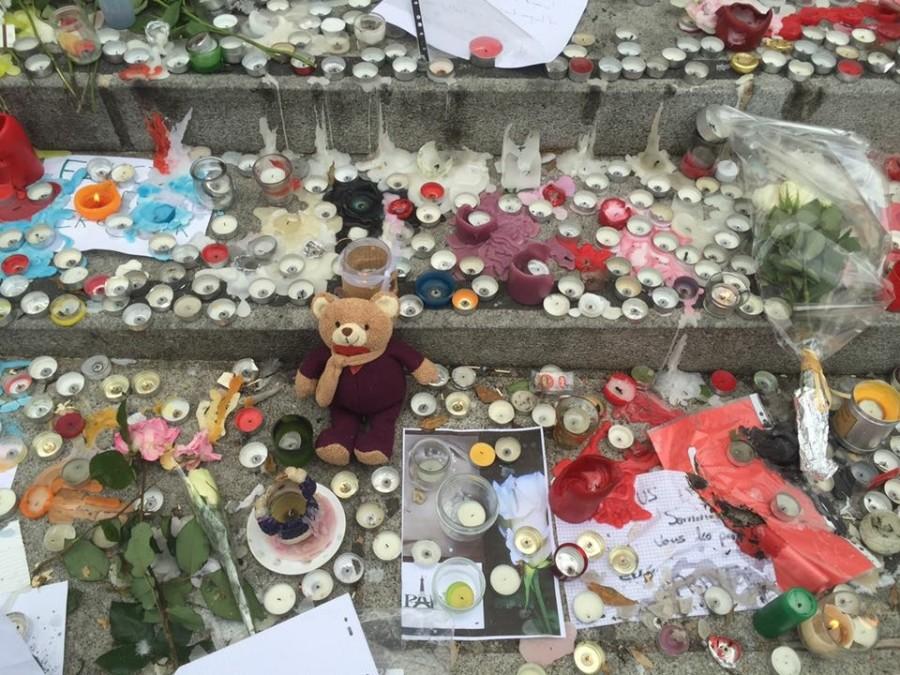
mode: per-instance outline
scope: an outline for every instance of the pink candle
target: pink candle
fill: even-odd
[[[613,197],[605,199],[600,205],[598,215],[598,220],[601,225],[615,228],[620,230],[624,228],[633,214],[631,207],[622,199]]]
[[[552,292],[554,285],[554,279],[546,264],[550,257],[550,249],[544,244],[532,242],[514,256],[511,261],[508,276],[508,287],[509,293],[513,300],[524,305],[538,305]],[[540,266],[540,272],[547,271],[544,273],[533,273]]]
[[[486,211],[474,208],[468,205],[463,205],[456,211],[455,222],[456,232],[461,241],[467,244],[477,244],[487,240],[498,227],[496,219]]]
[[[480,67],[493,67],[496,58],[502,51],[503,47],[501,42],[495,38],[487,36],[480,36],[471,40],[469,44],[470,54],[470,59],[473,64]]]

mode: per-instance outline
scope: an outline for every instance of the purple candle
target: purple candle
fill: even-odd
[[[455,220],[456,232],[460,240],[467,244],[477,244],[487,240],[498,227],[497,221],[493,215],[484,210],[474,208],[468,205],[463,205],[457,210]]]
[[[550,294],[554,286],[554,278],[547,263],[550,257],[550,250],[545,244],[531,242],[513,257],[510,264],[508,276],[508,291],[513,300],[524,305],[538,305]]]

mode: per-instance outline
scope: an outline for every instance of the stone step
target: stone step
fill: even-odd
[[[185,140],[192,145],[207,145],[215,151],[256,152],[262,144],[258,132],[259,119],[265,115],[271,125],[280,127],[283,110],[289,147],[298,152],[312,151],[317,115],[327,115],[335,148],[357,155],[373,151],[378,140],[377,111],[380,102],[388,129],[402,148],[415,149],[432,140],[499,154],[504,130],[510,123],[515,137],[523,137],[531,128],[540,130],[543,150],[569,149],[577,137],[597,125],[596,153],[611,155],[633,153],[642,149],[656,109],[665,104],[661,125],[662,146],[681,153],[693,143],[694,115],[703,105],[738,103],[738,93],[733,74],[726,73],[699,86],[690,86],[679,78],[613,82],[607,87],[548,79],[540,75],[501,77],[476,73],[463,74],[449,87],[422,78],[410,83],[391,81],[366,94],[357,83],[347,80],[322,86],[288,74],[275,77],[279,91],[247,75],[234,74],[174,76],[166,81],[126,83],[110,75],[99,76],[95,106],[76,114],[62,86],[54,78],[30,83],[21,77],[4,82],[2,97],[10,112],[20,118],[38,148],[84,151],[152,151],[152,142],[145,129],[145,116],[153,110],[178,121],[191,109],[194,114]],[[900,151],[900,136],[895,131],[898,85],[889,79],[871,77],[850,85],[825,76],[797,85],[778,75],[760,75],[755,78],[748,111],[759,115],[857,131],[882,151]],[[54,109],[65,115],[65,125],[58,116],[43,113]]]

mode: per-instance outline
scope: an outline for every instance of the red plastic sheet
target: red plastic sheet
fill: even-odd
[[[739,535],[738,544],[747,555],[765,555],[772,559],[778,584],[783,590],[799,585],[817,594],[872,570],[873,564],[848,541],[832,533],[828,524],[804,491],[788,483],[759,458],[745,466],[736,466],[727,457],[731,432],[741,427],[763,427],[755,397],[747,397],[719,407],[704,410],[651,430],[649,436],[664,468],[698,475],[701,480],[694,480],[695,490],[723,519],[726,524]],[[777,493],[787,493],[800,504],[802,511],[794,521],[783,521],[774,516],[770,506]]]

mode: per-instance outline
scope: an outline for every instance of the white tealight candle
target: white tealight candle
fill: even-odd
[[[31,201],[40,201],[49,198],[52,194],[53,191],[50,183],[45,181],[39,181],[27,187],[26,192],[27,198]]]
[[[282,168],[272,166],[274,167],[269,167],[260,171],[258,176],[260,183],[267,185],[272,185],[277,184],[284,180],[287,176],[286,171]]]
[[[593,642],[585,641],[576,645],[573,655],[574,662],[578,671],[585,674],[590,675],[600,672],[605,663],[605,652],[600,646]]]
[[[379,504],[372,502],[365,502],[359,506],[356,512],[356,520],[359,525],[366,529],[373,529],[379,526],[384,520],[385,515],[383,509]]]
[[[480,227],[488,224],[492,219],[490,215],[486,212],[478,210],[474,210],[468,215],[467,220],[469,224],[475,227]]]
[[[334,582],[331,574],[324,570],[319,569],[309,573],[304,578],[301,584],[301,590],[305,597],[317,602],[326,599],[331,593],[334,586]]]
[[[486,513],[484,508],[479,502],[472,500],[467,500],[460,504],[457,511],[457,519],[464,527],[480,527],[486,520]]]
[[[210,228],[213,234],[219,237],[230,237],[235,233],[238,227],[238,222],[235,216],[228,214],[224,214],[214,217],[210,224]]]
[[[288,584],[283,582],[274,584],[265,591],[263,597],[263,605],[266,611],[275,616],[280,616],[289,612],[294,606],[296,602],[296,591]]]
[[[382,531],[374,538],[372,547],[376,557],[383,561],[391,561],[399,557],[402,549],[402,544],[400,536],[396,532],[390,531]]]
[[[556,422],[556,412],[554,407],[547,403],[540,403],[533,408],[532,413],[532,418],[535,423],[544,428],[553,427]]]
[[[591,623],[601,618],[605,608],[603,600],[595,593],[591,591],[584,591],[575,596],[573,603],[573,612],[578,620],[583,623]]]
[[[857,401],[857,404],[862,412],[868,416],[876,420],[883,420],[885,415],[883,407],[876,401],[871,399],[862,399]]]
[[[607,438],[610,444],[615,448],[620,450],[624,450],[632,446],[634,441],[634,434],[628,427],[614,423],[609,429]]]
[[[557,318],[561,318],[566,317],[571,306],[569,298],[561,293],[553,293],[544,298],[543,303],[544,310],[550,317]]]
[[[587,414],[583,411],[576,408],[569,408],[563,415],[562,423],[567,431],[574,434],[580,434],[586,432],[590,425],[590,420]]]
[[[513,419],[515,415],[515,410],[513,406],[509,401],[503,400],[493,401],[489,406],[488,411],[489,418],[494,424],[503,425],[510,423]]]
[[[493,590],[498,594],[504,596],[510,596],[515,594],[521,586],[521,578],[518,572],[513,566],[502,564],[497,566],[491,571],[490,578],[490,584]]]
[[[527,270],[529,274],[536,276],[550,275],[549,265],[542,261],[537,259],[533,259],[527,262]]]
[[[776,675],[800,675],[802,667],[800,658],[794,649],[786,645],[780,645],[773,650],[770,657],[771,666]]]
[[[734,601],[728,591],[718,586],[713,586],[707,589],[703,596],[703,601],[712,613],[723,617],[734,609]]]

